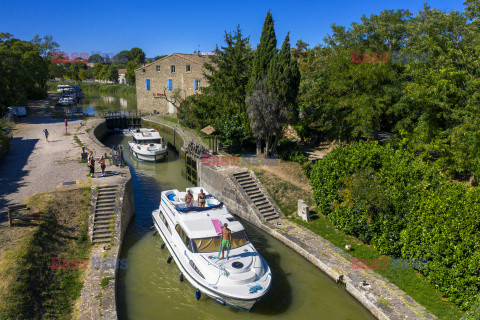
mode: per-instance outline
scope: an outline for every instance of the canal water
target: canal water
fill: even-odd
[[[136,110],[137,108],[136,99],[136,95],[108,94],[101,94],[93,92],[84,92],[84,98],[77,107],[81,108],[83,112],[89,115],[93,115],[100,114],[107,111]]]
[[[375,318],[342,288],[305,259],[276,239],[262,232],[254,226],[244,222],[249,237],[259,252],[266,260],[271,268],[274,281],[271,291],[249,313],[229,307],[223,307],[204,295],[197,301],[195,297],[195,290],[187,281],[179,282],[179,270],[174,262],[167,264],[168,250],[160,248],[162,241],[161,237],[152,230],[151,212],[159,206],[160,191],[170,189],[182,190],[192,185],[184,178],[185,172],[183,161],[174,150],[169,150],[167,161],[155,164],[137,161],[126,151],[126,161],[131,170],[134,193],[135,213],[126,233],[120,257],[128,260],[128,268],[119,271],[117,294],[117,307],[120,319],[176,319],[180,320],[201,319],[222,319],[226,320],[247,319],[298,319],[307,320],[311,319],[340,320],[374,319]],[[120,136],[111,136],[106,141],[106,145],[121,144],[128,150],[127,141],[131,138]]]

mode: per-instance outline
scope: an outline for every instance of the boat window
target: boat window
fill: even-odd
[[[220,236],[215,237],[206,238],[198,239],[193,239],[194,246],[194,252],[205,253],[212,252],[216,252],[220,250],[221,241]],[[249,241],[244,231],[240,231],[238,232],[232,233],[232,237],[231,250],[242,246],[248,243]]]
[[[175,228],[177,231],[180,237],[186,246],[189,251],[192,251],[192,243],[189,237],[188,236],[181,227],[181,226],[177,224]]]
[[[160,217],[162,221],[166,227],[169,232],[171,233],[168,222],[164,215],[162,211],[160,211]]]

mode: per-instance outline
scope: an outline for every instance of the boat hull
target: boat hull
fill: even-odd
[[[142,161],[151,162],[153,163],[165,160],[169,151],[165,150],[163,152],[153,153],[143,153],[136,150],[129,144],[129,147],[130,151],[134,157],[138,160]]]
[[[179,258],[176,251],[172,248],[171,241],[168,237],[158,221],[154,215],[153,220],[155,227],[165,244],[171,255],[173,259],[184,276],[191,285],[195,288],[199,290],[204,294],[215,300],[218,303],[224,306],[227,305],[246,311],[250,311],[257,301],[259,301],[263,296],[252,299],[238,299],[234,297],[227,296],[215,291],[196,280],[182,263]],[[266,290],[265,293],[266,294],[269,290]]]

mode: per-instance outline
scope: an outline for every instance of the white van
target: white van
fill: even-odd
[[[27,115],[27,112],[25,107],[17,106],[12,106],[14,107],[9,107],[8,110],[12,115],[19,117],[23,117]]]

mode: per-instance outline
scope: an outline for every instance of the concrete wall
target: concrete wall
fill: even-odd
[[[237,185],[234,181],[233,174],[235,170],[230,169],[228,174],[223,167],[216,167],[202,166],[197,163],[197,169],[199,180],[199,186],[203,187],[226,205],[230,212],[256,225],[262,224],[263,222],[256,213],[256,210],[248,196],[244,191],[237,187]],[[245,170],[243,168],[238,170],[239,172]]]
[[[143,113],[152,113],[157,112],[161,114],[176,114],[176,107],[169,106],[169,102],[162,96],[164,92],[169,99],[174,89],[181,88],[180,92],[183,99],[191,95],[200,93],[199,88],[194,89],[194,80],[200,80],[200,87],[206,86],[206,80],[203,75],[204,70],[202,64],[194,62],[173,54],[148,65],[135,71],[136,83],[137,109]],[[173,86],[173,90],[168,90],[168,79],[172,79]],[[146,86],[146,79],[150,79],[150,91]],[[171,66],[175,66],[175,72],[171,73]],[[190,67],[190,71],[185,71],[188,64]],[[156,70],[159,65],[160,71]]]

